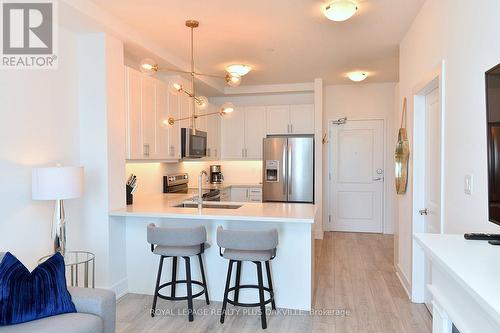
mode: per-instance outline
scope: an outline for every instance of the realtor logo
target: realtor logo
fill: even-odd
[[[54,12],[55,3],[51,1],[45,0],[30,2],[22,2],[18,0],[1,0],[2,34],[2,51],[1,68],[33,69],[36,68],[56,68],[57,62],[57,57],[55,54],[55,33],[56,27],[54,23]]]

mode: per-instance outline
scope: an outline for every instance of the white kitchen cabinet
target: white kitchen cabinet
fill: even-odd
[[[161,81],[143,74],[127,66],[126,71],[127,92],[126,97],[127,123],[127,158],[132,159],[145,160],[149,159],[158,160],[176,160],[180,158],[180,135],[179,124],[169,125],[167,120],[171,116],[178,119],[180,112],[180,105],[178,96],[168,90],[168,86]]]
[[[221,146],[223,159],[243,159],[245,155],[245,117],[244,108],[236,107],[233,113],[224,117],[222,121],[222,139]]]
[[[267,106],[267,134],[271,135],[288,134],[314,134],[314,104],[306,104],[302,105],[289,105]]]
[[[247,201],[252,202],[262,202],[262,188],[258,187],[260,188],[247,188]]]
[[[314,134],[314,104],[308,104],[304,105],[290,105],[290,133],[295,134]]]
[[[266,134],[266,107],[237,107],[231,116],[223,118],[222,123],[222,159],[251,159],[253,160],[262,158],[262,141]]]
[[[267,134],[288,134],[289,130],[290,106],[288,105],[278,105],[274,106],[267,106]]]
[[[220,134],[221,128],[220,124],[221,120],[221,117],[217,115],[212,115],[210,116],[206,116],[207,128],[207,155],[206,160],[218,160],[220,157]],[[208,113],[216,112],[218,108],[211,103],[206,111]]]
[[[266,107],[246,107],[244,111],[245,115],[245,158],[250,159],[262,159],[263,153],[263,140],[266,136],[266,122],[264,121],[266,118]]]
[[[231,187],[230,195],[231,199],[231,201],[236,202],[247,202],[247,188]]]
[[[127,67],[125,72],[126,74],[126,86],[127,84],[126,93],[127,131],[127,159],[140,159],[144,158],[142,140],[142,133],[141,126],[142,128],[141,111],[141,86],[142,76],[140,72],[130,69],[132,68]]]

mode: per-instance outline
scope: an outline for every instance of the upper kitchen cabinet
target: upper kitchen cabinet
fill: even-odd
[[[221,121],[221,117],[217,115],[210,115],[212,116],[200,117],[206,119],[207,135],[207,155],[206,160],[216,160],[220,159],[220,139]],[[209,103],[209,107],[202,113],[208,113],[217,112],[218,108],[216,105],[210,104]]]
[[[250,159],[262,159],[263,153],[263,140],[266,136],[266,107],[246,107],[244,111],[245,117],[245,158]]]
[[[246,156],[244,155],[245,143],[245,117],[244,108],[236,107],[234,112],[224,117],[221,122],[222,124],[221,139],[222,159],[242,159]]]
[[[267,134],[288,134],[289,132],[290,105],[278,105],[274,106],[267,106]]]
[[[285,105],[267,106],[267,134],[271,135],[282,134],[314,134],[314,104],[306,104],[302,105]]]
[[[237,107],[232,115],[222,118],[222,159],[262,159],[262,140],[266,135],[266,107]]]
[[[180,128],[178,123],[173,125],[168,125],[168,116],[178,118],[180,111],[179,96],[170,92],[166,84],[156,79],[141,73],[127,66],[126,71],[127,94],[126,98],[127,120],[127,159],[145,160],[149,159],[160,160],[176,160],[180,158]]]

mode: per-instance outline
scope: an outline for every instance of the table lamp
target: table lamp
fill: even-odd
[[[52,237],[54,244],[54,252],[60,251],[63,256],[66,250],[66,224],[63,200],[81,197],[83,192],[83,167],[67,167],[57,166],[55,167],[48,167],[34,168],[32,172],[32,198],[35,200],[55,200],[55,208],[52,229]]]

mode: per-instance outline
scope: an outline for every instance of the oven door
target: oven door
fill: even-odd
[[[207,152],[207,133],[203,131],[190,129],[191,128],[181,128],[181,138],[182,158],[201,158],[206,156]]]

